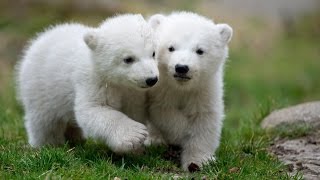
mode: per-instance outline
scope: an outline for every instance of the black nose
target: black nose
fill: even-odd
[[[152,77],[154,78],[150,78],[146,79],[146,84],[150,87],[154,86],[157,82],[158,80],[158,78],[156,77]]]
[[[175,67],[175,70],[177,73],[186,74],[189,70],[188,66],[186,65],[177,64]]]

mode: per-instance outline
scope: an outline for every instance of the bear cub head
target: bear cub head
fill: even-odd
[[[141,15],[136,15],[129,14],[118,16],[105,20],[99,27],[88,32],[84,37],[85,42],[91,51],[92,59],[95,70],[98,74],[106,83],[121,86],[131,87],[137,89],[145,89],[153,86],[158,82],[159,73],[156,60],[155,59],[155,48],[154,43],[153,30],[149,24],[144,19]]]
[[[179,12],[166,16],[158,14],[150,17],[149,23],[155,30],[156,35],[157,53],[156,58],[158,59],[160,72],[169,85],[175,86],[177,88],[188,89],[193,87],[195,88],[199,87],[202,83],[208,83],[215,73],[221,70],[224,63],[228,55],[228,48],[227,46],[231,39],[232,35],[232,28],[226,24],[214,24],[211,20],[193,13],[187,12]]]

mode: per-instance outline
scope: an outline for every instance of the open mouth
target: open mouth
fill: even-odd
[[[192,78],[191,77],[184,75],[178,74],[174,74],[174,78],[179,81],[188,81]]]

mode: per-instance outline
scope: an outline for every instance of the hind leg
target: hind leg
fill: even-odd
[[[65,140],[64,134],[66,127],[67,123],[62,120],[56,119],[55,115],[48,113],[30,112],[26,112],[25,119],[25,126],[27,131],[29,142],[29,144],[33,147],[41,147],[46,145],[57,146],[64,144]]]

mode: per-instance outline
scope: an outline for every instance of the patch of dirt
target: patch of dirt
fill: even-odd
[[[295,139],[285,139],[277,140],[269,149],[270,152],[278,157],[280,161],[287,165],[289,173],[293,175],[300,171],[303,175],[304,179],[309,180],[316,180],[320,179],[320,130],[315,130],[315,132],[309,135]]]

